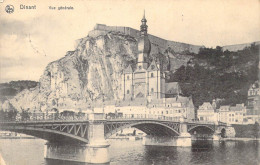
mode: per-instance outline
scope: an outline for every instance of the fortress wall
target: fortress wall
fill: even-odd
[[[151,35],[149,35],[149,38],[150,42],[157,46],[165,48],[167,48],[166,45],[167,45],[167,41],[158,37]]]
[[[132,36],[136,38],[138,38],[140,36],[140,32],[139,31],[129,27],[124,27],[125,29],[125,34]]]
[[[100,35],[104,35],[108,32],[97,30],[93,30],[89,32],[88,35],[94,38],[100,36]]]
[[[170,47],[176,52],[189,51],[194,53],[198,53],[199,49],[204,46],[199,46],[182,43],[173,41],[169,41],[155,36],[153,35],[148,34],[150,42],[154,45],[162,48],[166,49],[169,47]],[[107,26],[103,24],[96,24],[95,28],[94,26],[94,31],[96,30],[99,31],[107,31],[120,32],[124,34],[132,36],[138,39],[140,35],[140,32],[137,30],[129,27],[113,26]],[[91,32],[91,34],[94,33],[94,32]],[[96,31],[95,34],[97,33],[98,34]]]
[[[235,51],[242,50],[246,47],[252,46],[250,45],[254,43],[246,43],[244,44],[231,45],[223,46],[223,51],[227,50],[231,51]],[[260,45],[260,41],[256,42],[253,42],[257,45]]]

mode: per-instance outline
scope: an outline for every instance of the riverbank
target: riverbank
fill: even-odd
[[[244,138],[236,137],[230,138],[232,137],[228,138],[221,138],[220,141],[260,141],[260,138],[256,138],[258,139],[254,138]]]
[[[124,139],[133,141],[138,140],[140,140],[144,137],[140,136],[114,136],[109,138],[110,139]]]

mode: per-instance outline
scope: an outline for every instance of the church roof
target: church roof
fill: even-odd
[[[179,83],[177,82],[172,82],[168,83],[165,83],[165,90],[166,94],[177,94],[181,93],[181,88],[180,90]]]
[[[153,60],[149,67],[148,67],[147,71],[158,71],[159,69],[157,65],[154,60]]]
[[[236,104],[236,106],[232,106],[230,107],[230,111],[241,111],[246,108],[245,107],[243,104]]]
[[[133,70],[131,66],[132,65],[128,65],[128,67],[124,69],[124,73],[133,73]]]

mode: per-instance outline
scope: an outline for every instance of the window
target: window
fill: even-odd
[[[142,66],[139,66],[139,70],[143,69],[142,68]]]
[[[151,67],[152,71],[155,67],[156,66],[152,65]]]
[[[155,92],[154,91],[153,87],[152,89],[151,87],[151,93]]]
[[[151,77],[154,77],[154,75],[155,74],[151,73]]]
[[[128,75],[127,78],[128,81],[130,79]]]
[[[131,91],[127,90],[127,94],[131,93],[129,92]]]

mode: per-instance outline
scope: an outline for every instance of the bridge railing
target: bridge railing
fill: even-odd
[[[106,116],[106,119],[118,119],[120,120],[125,119],[132,120],[141,119],[139,120],[144,119],[148,119],[161,120],[174,121],[178,122],[181,120],[177,117],[171,117],[162,115],[146,114],[122,114],[124,115],[112,116]]]
[[[87,114],[82,114],[66,115],[62,115],[58,113],[40,113],[34,114],[36,113],[32,113],[24,117],[17,115],[16,119],[14,121],[18,122],[21,121],[71,121],[76,120],[74,121],[81,120],[89,120],[89,115]]]
[[[89,114],[85,113],[76,113],[68,115],[69,114],[55,113],[37,112],[39,113],[30,113],[26,115],[18,114],[17,114],[16,118],[12,120],[11,122],[15,121],[15,122],[24,121],[77,121],[82,120],[86,121],[90,119]],[[178,117],[174,117],[161,115],[151,114],[127,114],[117,113],[119,114],[115,114],[112,116],[108,114],[104,114],[104,119],[111,120],[148,120],[146,119],[153,120],[161,120],[165,121],[182,122],[194,123],[205,124],[210,124],[215,125],[218,123],[207,121],[195,121],[190,119],[185,119]],[[0,121],[1,122],[10,122],[9,120],[5,120],[7,121]]]

